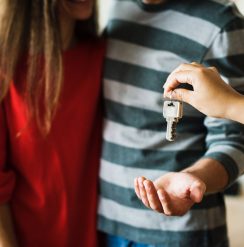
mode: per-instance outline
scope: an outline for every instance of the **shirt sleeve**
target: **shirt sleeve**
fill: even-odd
[[[10,200],[15,184],[15,176],[14,172],[10,170],[7,166],[6,161],[7,163],[7,129],[6,120],[4,112],[3,107],[4,106],[0,105],[0,204],[3,204]]]
[[[219,71],[223,79],[239,92],[243,94],[244,92],[244,20],[237,18],[223,28],[215,38],[210,48],[203,59],[203,63],[207,66],[215,66]],[[207,127],[208,133],[206,138],[207,150],[204,156],[219,161],[225,168],[229,175],[229,185],[239,176],[244,173],[244,125],[238,123],[233,121],[223,119],[219,119],[207,117],[205,120],[205,126]],[[244,114],[244,105],[243,110],[240,114]]]

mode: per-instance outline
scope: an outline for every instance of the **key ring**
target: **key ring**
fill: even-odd
[[[172,90],[171,90],[169,98],[171,102],[173,101],[172,96],[175,91],[174,89]],[[180,95],[180,99],[176,100],[182,103],[183,102],[182,98],[182,94],[180,92],[179,97]]]

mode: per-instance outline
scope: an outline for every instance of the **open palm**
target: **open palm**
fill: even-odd
[[[167,215],[175,215],[179,216],[184,214],[191,208],[194,203],[198,203],[202,200],[206,187],[203,181],[196,177],[188,173],[180,172],[171,172],[158,178],[158,179],[153,182],[143,177],[135,178],[135,190],[137,195],[139,199],[141,199],[144,205],[154,210]]]

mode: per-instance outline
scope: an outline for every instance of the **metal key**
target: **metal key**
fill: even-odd
[[[167,122],[166,139],[169,141],[174,141],[176,136],[176,126],[180,118],[181,119],[183,115],[183,106],[182,102],[178,101],[170,100],[171,101],[166,101],[164,102],[163,111],[163,115]]]

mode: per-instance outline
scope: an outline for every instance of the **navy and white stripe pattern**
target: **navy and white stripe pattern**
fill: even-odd
[[[201,203],[196,205],[184,217],[166,217],[146,209],[136,197],[133,188],[133,178],[143,175],[153,180],[168,171],[179,171],[189,166],[202,157],[209,157],[220,161],[227,170],[230,177],[230,183],[244,171],[244,126],[226,120],[207,118],[186,103],[184,107],[184,116],[178,125],[177,132],[177,139],[174,143],[166,142],[165,137],[166,123],[162,116],[162,86],[169,73],[181,63],[196,61],[212,66],[218,67],[224,79],[239,91],[244,92],[244,22],[235,15],[227,1],[217,0],[213,1],[209,0],[175,0],[158,7],[144,5],[138,0],[113,0],[113,6],[111,10],[111,18],[107,27],[108,41],[108,47],[104,73],[105,116],[104,121],[103,148],[100,176],[100,200],[98,212],[99,216],[99,229],[110,234],[122,236],[137,242],[155,244],[155,246],[172,247],[184,246],[199,247],[207,247],[228,246],[225,217],[225,207],[222,194],[218,194],[206,196]]]

